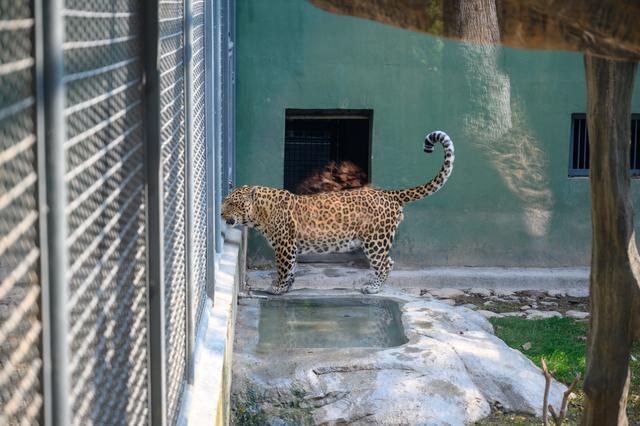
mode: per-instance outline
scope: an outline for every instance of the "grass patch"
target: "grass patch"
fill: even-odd
[[[565,383],[570,383],[575,377],[577,373],[584,375],[586,346],[585,338],[587,331],[586,323],[576,323],[572,318],[552,318],[541,320],[531,320],[515,317],[507,318],[494,318],[490,320],[494,326],[496,335],[506,342],[509,346],[518,349],[522,352],[537,365],[540,366],[540,359],[544,357],[549,368],[554,374],[557,379]],[[526,351],[521,347],[526,343],[531,343],[531,348]]]
[[[584,338],[587,332],[587,326],[570,318],[553,318],[537,320],[528,320],[516,317],[494,318],[489,320],[494,326],[495,334],[502,339],[511,347],[519,350],[540,367],[540,359],[544,357],[550,369],[559,381],[569,384],[579,372],[584,378],[585,368],[586,342]],[[627,412],[630,425],[640,425],[640,344],[636,344],[633,349],[630,365],[632,378],[629,395]],[[529,416],[521,416],[495,410],[490,417],[478,423],[482,425],[516,424],[521,425],[541,424],[539,421]],[[571,401],[567,418],[564,424],[579,424],[584,402],[584,397],[581,380],[578,385],[577,397]],[[526,343],[531,343],[531,348],[527,351],[521,347]]]

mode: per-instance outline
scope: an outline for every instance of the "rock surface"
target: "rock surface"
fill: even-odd
[[[476,312],[486,318],[501,317],[503,317],[503,315],[501,314],[486,310],[477,310]]]
[[[483,297],[488,297],[492,295],[492,293],[489,289],[483,288],[472,288],[468,290],[468,293],[476,296]]]
[[[506,410],[540,415],[544,388],[544,379],[541,371],[518,351],[512,349],[493,334],[492,325],[482,315],[467,308],[451,306],[437,301],[389,292],[372,297],[392,297],[401,302],[402,319],[408,343],[393,348],[330,348],[280,349],[276,352],[265,353],[258,349],[259,302],[255,299],[241,299],[239,308],[233,364],[233,396],[242,403],[242,394],[263,395],[262,408],[270,419],[276,419],[283,407],[297,407],[308,422],[328,424],[345,423],[384,425],[388,424],[457,425],[472,423],[488,415],[491,403],[498,403]],[[550,404],[559,405],[565,387],[554,381],[550,395]]]
[[[588,289],[584,288],[578,288],[576,289],[569,289],[566,293],[566,295],[570,297],[581,298],[588,297]]]
[[[556,289],[552,289],[547,291],[547,294],[552,297],[564,297],[566,296],[566,292],[563,290]]]
[[[527,318],[532,319],[543,319],[557,317],[562,317],[562,314],[556,311],[542,311],[534,309],[530,309],[524,312],[527,314]]]
[[[493,292],[495,296],[502,297],[514,296],[514,291],[509,289],[493,289]]]
[[[523,312],[504,312],[501,314],[505,317],[514,317],[512,316],[519,317],[523,317],[527,315]]]
[[[464,295],[464,292],[458,289],[450,288],[444,288],[440,289],[433,289],[428,292],[433,296],[437,298],[445,299],[458,297]]]
[[[465,304],[460,306],[463,307],[473,310],[477,310],[479,309],[477,305],[469,303]]]
[[[590,314],[587,312],[581,311],[569,310],[564,314],[568,317],[576,319],[584,319],[588,318]]]

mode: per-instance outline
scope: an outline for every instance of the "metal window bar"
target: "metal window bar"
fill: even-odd
[[[579,177],[588,176],[589,165],[588,150],[588,139],[586,131],[586,114],[572,114],[572,121],[570,153],[569,176],[572,177]]]
[[[631,141],[630,154],[630,166],[631,176],[640,176],[640,114],[633,114],[632,117],[631,135],[632,137]]]
[[[590,155],[589,150],[589,141],[587,127],[586,114],[582,113],[572,114],[571,140],[569,159],[569,177],[585,177],[589,176]],[[635,177],[640,176],[640,135],[639,131],[640,125],[640,114],[632,114],[631,121],[631,132],[630,151],[629,155],[630,161],[630,170],[631,176]]]

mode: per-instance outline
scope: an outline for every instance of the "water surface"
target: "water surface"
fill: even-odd
[[[407,342],[401,321],[401,313],[397,302],[388,299],[372,298],[316,298],[312,299],[267,299],[260,302],[259,338],[258,347],[264,350],[273,350],[297,348],[337,348],[360,347],[392,347],[401,345]]]

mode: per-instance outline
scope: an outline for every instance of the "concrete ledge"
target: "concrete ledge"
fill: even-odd
[[[225,239],[221,255],[218,260],[215,275],[215,291],[213,304],[209,303],[206,310],[207,315],[206,328],[198,342],[196,350],[194,384],[191,386],[187,411],[187,421],[189,425],[225,425],[229,423],[229,405],[231,377],[231,358],[233,346],[237,300],[239,269],[243,267],[240,262],[240,256],[242,236],[238,229],[228,229],[225,233]]]
[[[562,289],[581,289],[588,288],[589,280],[589,268],[495,268],[462,267],[458,268],[430,268],[422,270],[393,270],[386,285],[397,288],[418,288],[422,289],[445,288],[466,288],[477,287],[519,290]],[[297,271],[294,289],[308,288],[315,289],[344,288],[358,288],[367,280],[371,270],[341,265],[319,264],[302,264]],[[263,289],[269,286],[275,277],[275,271],[254,271],[249,271],[247,282],[250,288]]]

